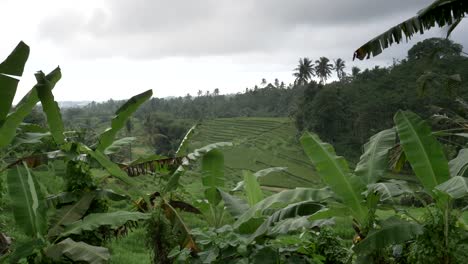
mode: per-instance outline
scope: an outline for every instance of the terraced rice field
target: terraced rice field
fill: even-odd
[[[316,187],[320,185],[320,181],[297,140],[297,133],[292,120],[285,118],[222,118],[220,119],[208,120],[199,125],[194,135],[191,140],[189,148],[192,150],[212,143],[229,141],[234,143],[233,147],[223,149],[225,157],[225,172],[228,185],[232,185],[241,180],[242,170],[248,170],[253,172],[270,167],[287,167],[287,170],[283,172],[275,172],[260,180],[261,183],[269,186],[276,187],[279,180],[283,186],[291,187],[306,186]]]

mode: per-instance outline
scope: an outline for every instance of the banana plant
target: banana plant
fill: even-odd
[[[128,223],[148,219],[148,214],[133,212],[117,212],[105,214],[88,214],[83,220],[79,220],[87,209],[94,194],[88,194],[84,196],[75,204],[61,208],[54,219],[48,219],[48,211],[52,209],[48,205],[39,185],[34,172],[29,169],[25,163],[9,169],[7,176],[7,182],[16,224],[21,228],[28,239],[17,244],[14,251],[9,257],[11,263],[16,263],[25,258],[35,256],[40,260],[51,259],[58,261],[66,259],[77,262],[81,261],[87,263],[106,263],[111,256],[107,248],[94,246],[81,242],[76,242],[67,236],[73,234],[78,234],[85,230],[93,231],[103,226],[116,228]]]

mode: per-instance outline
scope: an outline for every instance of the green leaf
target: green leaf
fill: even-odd
[[[30,256],[39,252],[46,246],[45,241],[42,239],[32,239],[34,240],[30,240],[18,242],[13,252],[10,256],[10,263],[19,263],[21,259],[24,259]]]
[[[423,230],[422,226],[418,225],[417,223],[405,221],[400,219],[396,217],[392,217],[381,222],[379,229],[375,229],[370,232],[367,237],[354,246],[354,251],[360,254],[374,252],[380,249],[384,249],[388,246],[405,242],[413,238],[418,235],[422,234]]]
[[[245,184],[244,186],[245,192],[247,199],[249,205],[252,206],[264,199],[264,196],[259,184],[256,179],[255,175],[248,171],[243,171]]]
[[[185,170],[183,166],[179,166],[175,172],[170,177],[168,182],[164,188],[164,191],[165,193],[173,191],[177,189],[179,185],[179,183],[178,183],[180,178],[185,172]]]
[[[42,238],[46,231],[47,226],[46,217],[46,206],[43,194],[41,193],[40,188],[35,177],[29,170],[25,164],[19,165],[9,170],[7,175],[8,189],[11,200],[15,221],[18,226],[23,229],[24,233],[28,236],[35,238]]]
[[[175,154],[176,157],[179,157],[184,154],[187,150],[189,143],[189,141],[195,132],[196,127],[197,129],[198,124],[196,124],[190,128],[182,140]]]
[[[284,171],[288,169],[285,167],[271,167],[273,168],[269,168],[258,171],[255,173],[254,174],[257,179],[257,180],[266,176],[270,174],[271,173],[275,172]],[[240,181],[240,183],[239,181],[234,189],[232,189],[233,192],[240,191],[244,185],[244,181]]]
[[[456,199],[462,198],[468,195],[468,178],[463,177],[459,176],[454,176],[456,177],[453,177],[447,181],[435,187],[435,189],[436,189],[449,195],[451,198]]]
[[[31,89],[29,93],[25,95],[15,108],[13,112],[8,115],[0,128],[0,148],[8,146],[15,137],[17,127],[20,125],[23,120],[31,111],[36,105],[39,101],[37,90],[37,85]],[[45,77],[51,84],[51,90],[55,85],[60,79],[61,75],[60,68],[57,68],[54,70]]]
[[[371,137],[369,141],[364,146],[364,152],[361,157],[359,162],[356,167],[355,174],[361,178],[365,185],[372,184],[378,182],[385,172],[387,168],[388,160],[388,151],[394,146],[396,137],[395,129],[391,128],[380,132]]]
[[[132,143],[136,140],[136,137],[126,137],[114,141],[111,145],[104,150],[104,154],[109,155],[114,154],[120,151],[123,147]]]
[[[217,149],[224,147],[228,147],[233,146],[232,142],[216,142],[218,143],[213,143],[205,146],[201,148],[195,150],[191,153],[188,154],[187,157],[190,160],[194,161],[201,157],[205,156],[204,155],[212,150]]]
[[[17,88],[19,81],[18,79],[8,76],[9,75],[18,76],[22,76],[26,62],[28,58],[30,50],[28,46],[24,42],[20,42],[7,58],[0,64],[0,98],[2,98],[2,102],[0,105],[0,125],[5,119],[10,110]]]
[[[327,189],[296,188],[296,189],[283,191],[279,193],[267,197],[253,206],[243,214],[237,219],[233,226],[237,228],[254,217],[259,214],[262,215],[266,212],[265,211],[273,206],[285,206],[289,204],[296,203],[302,201],[310,201],[321,202],[329,198],[334,194]]]
[[[82,218],[88,210],[91,203],[94,199],[96,195],[94,192],[88,192],[83,195],[80,200],[73,204],[64,206],[57,210],[55,214],[51,219],[51,223],[53,223],[50,228],[48,233],[48,237],[53,237],[57,236],[64,230],[64,226],[71,224],[76,221]]]
[[[61,261],[65,259],[69,259],[74,262],[83,262],[93,264],[100,264],[107,263],[110,258],[110,253],[108,249],[103,247],[99,247],[90,245],[83,242],[76,242],[69,238],[67,238],[59,243],[51,246],[46,249],[46,256],[47,256],[55,261]]]
[[[74,234],[80,234],[84,231],[92,231],[102,226],[108,226],[111,228],[116,228],[121,226],[125,224],[129,221],[136,221],[149,219],[151,215],[143,213],[137,212],[116,211],[118,212],[106,213],[99,213],[91,214],[87,216],[83,219],[66,226],[65,230],[60,234],[60,237],[65,237]]]
[[[380,201],[393,200],[394,197],[397,197],[406,193],[410,194],[414,193],[412,189],[408,186],[407,182],[403,181],[395,180],[391,180],[387,182],[382,182],[368,185],[368,189],[367,193],[378,193],[380,197]]]
[[[37,82],[36,88],[38,96],[42,104],[43,110],[45,112],[50,131],[54,139],[57,144],[64,144],[65,140],[63,132],[64,132],[64,124],[63,124],[59,106],[57,102],[56,102],[52,93],[52,89],[55,84],[53,84],[46,79],[46,77],[42,71],[38,71],[35,75]]]
[[[449,167],[451,176],[464,176],[467,168],[468,168],[468,149],[461,149],[458,154],[457,157],[449,161]]]
[[[218,190],[223,200],[226,208],[233,218],[237,218],[249,209],[249,206],[247,202],[242,199],[229,194],[219,189]]]
[[[336,224],[333,219],[324,219],[312,221],[309,220],[309,216],[301,216],[303,217],[292,218],[286,219],[279,222],[269,230],[267,234],[270,236],[274,236],[286,234],[304,229],[309,230],[315,227],[319,227]]]
[[[87,154],[93,158],[100,164],[113,176],[117,178],[127,184],[131,186],[135,185],[134,180],[129,177],[117,164],[108,159],[108,157],[106,156],[98,150],[94,151],[92,150],[88,147],[82,144],[80,144],[80,151]]]
[[[364,186],[357,176],[350,174],[348,165],[344,158],[336,155],[333,148],[330,144],[322,142],[317,135],[309,133],[305,133],[301,138],[301,143],[308,157],[309,157],[319,173],[322,179],[341,200],[345,204],[350,207],[353,215],[359,223],[363,224],[367,214],[367,209],[362,205],[363,199],[361,194],[364,188]]]
[[[417,177],[427,191],[433,195],[433,191],[436,186],[448,180],[450,175],[447,161],[444,155],[442,147],[440,144],[432,134],[430,128],[427,123],[414,113],[406,111],[398,111],[394,118],[401,143],[407,159],[410,163]]]
[[[254,241],[258,237],[263,235],[268,232],[269,229],[276,223],[284,220],[290,218],[294,218],[302,216],[308,216],[318,211],[323,208],[323,205],[319,204],[314,201],[303,201],[297,203],[291,204],[286,207],[275,212],[265,220],[262,224],[249,239]]]
[[[102,133],[100,135],[98,140],[99,142],[96,149],[101,152],[104,152],[106,148],[110,146],[114,140],[116,135],[118,131],[124,127],[127,120],[144,102],[151,98],[152,94],[152,89],[132,97],[123,105],[117,110],[115,115],[111,122],[111,127]]]
[[[217,190],[218,187],[224,187],[224,156],[222,152],[214,148],[203,156],[201,164],[202,176],[202,182],[205,189],[205,196],[208,201],[213,205],[217,205],[221,200],[220,194]]]

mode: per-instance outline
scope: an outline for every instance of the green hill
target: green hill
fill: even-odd
[[[277,187],[280,181],[282,186],[293,187],[317,186],[320,185],[320,180],[314,171],[308,159],[304,153],[296,137],[297,133],[293,121],[287,118],[243,118],[222,118],[204,121],[197,128],[195,133],[190,141],[189,149],[193,150],[212,143],[229,141],[234,143],[234,147],[224,148],[226,177],[229,187],[240,180],[241,180],[242,170],[256,171],[272,167],[286,167],[286,171],[275,172],[260,180],[261,184],[273,187]]]

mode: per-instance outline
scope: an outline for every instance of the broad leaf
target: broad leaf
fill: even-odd
[[[229,147],[234,145],[230,142],[216,142],[218,143],[213,143],[205,146],[201,148],[195,150],[191,153],[187,155],[187,158],[190,160],[194,161],[201,157],[205,156],[204,155],[212,150],[217,149],[224,147]]]
[[[303,201],[310,201],[321,202],[329,198],[334,194],[327,189],[298,188],[291,190],[287,190],[270,196],[261,201],[253,206],[238,218],[234,225],[235,229],[239,227],[244,223],[248,221],[258,214],[263,215],[265,212],[267,210],[273,206],[286,206],[286,205]]]
[[[83,242],[76,242],[69,238],[67,238],[59,243],[51,246],[45,250],[46,256],[47,256],[55,261],[60,261],[68,259],[74,262],[83,262],[93,264],[100,264],[107,263],[110,258],[110,253],[108,249],[103,247],[99,247],[90,245]]]
[[[292,218],[286,219],[279,222],[268,231],[267,235],[271,236],[275,236],[279,235],[286,234],[304,229],[309,230],[315,227],[319,227],[331,225],[335,224],[335,221],[332,219],[324,219],[312,221],[309,220],[309,216],[301,216],[303,217]]]
[[[116,228],[121,226],[125,224],[130,221],[136,221],[149,219],[151,215],[143,213],[137,212],[116,211],[118,212],[106,213],[99,213],[91,214],[87,216],[82,220],[77,221],[67,226],[64,231],[60,235],[60,237],[65,237],[74,234],[80,234],[84,231],[92,231],[97,229],[102,226],[107,226],[111,228]]]
[[[385,172],[387,168],[388,160],[388,153],[390,149],[394,146],[396,137],[395,129],[391,128],[380,132],[371,137],[369,141],[364,146],[364,152],[361,157],[359,162],[356,167],[355,174],[361,178],[365,185],[372,184],[378,182]]]
[[[230,194],[218,189],[223,200],[226,208],[233,218],[237,219],[239,216],[246,212],[249,208],[249,207],[248,203],[244,200],[235,196],[231,195]]]
[[[179,146],[175,154],[176,157],[178,157],[182,155],[184,155],[187,150],[189,143],[189,141],[195,132],[196,127],[197,129],[197,124],[193,126],[192,126],[186,134],[179,145]]]
[[[257,179],[257,180],[270,174],[270,173],[284,171],[288,169],[285,167],[271,167],[273,168],[269,168],[258,171],[255,173],[254,174]],[[244,181],[239,181],[236,186],[232,191],[240,191],[244,185]]]
[[[114,154],[120,151],[124,146],[129,145],[136,140],[136,137],[126,137],[114,141],[110,146],[105,149],[104,154],[109,155]]]
[[[98,140],[99,142],[96,149],[101,152],[104,152],[106,148],[110,146],[114,140],[116,135],[118,131],[124,127],[127,120],[139,107],[142,104],[146,101],[151,98],[152,94],[152,89],[132,97],[123,105],[117,110],[115,115],[111,122],[111,127],[102,133],[100,135]]]
[[[366,43],[354,52],[354,57],[359,59],[370,58],[371,55],[376,56],[394,43],[400,43],[404,37],[408,40],[418,33],[423,33],[436,25],[440,27],[448,26],[452,26],[449,30],[450,33],[453,29],[453,25],[456,25],[468,12],[468,2],[464,0],[435,0],[432,4],[418,12],[417,15],[389,29]]]
[[[64,226],[71,224],[76,221],[77,221],[83,217],[89,208],[90,204],[94,200],[95,196],[95,192],[88,192],[83,195],[80,200],[73,204],[64,206],[57,210],[55,214],[51,219],[51,223],[53,223],[50,228],[48,234],[49,237],[53,237],[57,236],[64,230]]]
[[[393,200],[393,198],[408,193],[413,193],[413,190],[408,186],[407,182],[403,181],[395,180],[391,180],[387,182],[382,182],[368,185],[368,189],[367,193],[375,193],[379,194],[380,198],[380,201]]]
[[[35,238],[40,238],[45,234],[47,226],[46,217],[46,206],[43,194],[41,193],[40,188],[33,174],[29,170],[25,164],[16,166],[8,171],[7,177],[9,196],[10,194],[15,221],[18,226],[23,229],[24,233],[28,236]]]
[[[322,209],[324,206],[315,202],[306,201],[291,204],[284,208],[277,211],[267,218],[264,222],[255,232],[250,238],[250,240],[253,240],[260,236],[264,235],[275,223],[282,221],[289,218],[295,218],[303,216],[308,216]]]
[[[37,86],[34,86],[22,99],[17,105],[14,110],[6,118],[0,128],[0,148],[5,147],[12,141],[15,136],[17,127],[20,125],[23,120],[31,111],[36,105],[39,101],[37,90]],[[56,83],[60,80],[61,76],[60,68],[57,68],[54,70],[45,77],[51,84],[51,88],[52,90]]]
[[[354,250],[360,254],[374,252],[380,249],[383,249],[390,245],[399,244],[407,241],[413,238],[418,235],[422,234],[423,230],[423,227],[414,222],[410,222],[402,220],[396,217],[392,217],[381,222],[379,229],[375,229],[370,232],[366,237],[366,238],[355,245]]]
[[[213,205],[217,205],[221,200],[220,194],[217,190],[218,187],[224,187],[224,156],[222,152],[214,148],[203,156],[201,164],[202,176],[202,182],[205,189],[205,196],[208,201]]]
[[[244,186],[245,192],[247,199],[249,205],[252,206],[264,199],[264,196],[259,184],[255,175],[248,171],[243,171],[245,184]]]
[[[20,263],[20,260],[23,259],[27,258],[27,257],[40,252],[46,245],[44,240],[42,239],[36,238],[36,239],[18,242],[17,243],[15,249],[9,258],[11,264],[12,263]],[[1,257],[0,260],[2,260]]]
[[[58,104],[55,100],[52,93],[52,89],[56,83],[52,83],[46,79],[46,77],[42,71],[38,71],[35,75],[37,82],[36,88],[38,96],[40,100],[44,111],[46,115],[48,124],[52,135],[54,139],[57,144],[64,144],[65,140],[63,132],[64,132],[64,126]]]
[[[9,75],[18,76],[22,76],[26,62],[28,58],[30,50],[28,46],[24,42],[20,42],[12,52],[0,65],[0,98],[2,99],[2,103],[0,105],[0,125],[5,119],[10,110],[17,88],[19,81],[18,79],[8,76]]]
[[[445,193],[447,194],[454,199],[457,199],[462,198],[468,195],[468,178],[463,177],[459,176],[454,176],[456,177],[453,177],[447,181],[435,187],[435,189]]]
[[[464,176],[467,168],[468,168],[468,149],[461,149],[458,154],[457,157],[450,161],[449,162],[449,167],[451,176]]]
[[[447,161],[444,155],[442,147],[440,144],[432,134],[430,128],[427,123],[414,113],[406,111],[398,111],[394,118],[401,144],[405,153],[407,159],[410,163],[417,177],[428,192],[432,194],[435,187],[440,184],[448,180],[450,175]]]
[[[336,155],[334,149],[330,144],[322,142],[317,135],[309,133],[305,133],[301,138],[301,143],[308,157],[309,157],[319,173],[322,179],[343,202],[344,204],[348,205],[357,221],[362,224],[367,214],[367,209],[360,203],[364,202],[361,193],[365,187],[358,178],[350,173],[348,165],[344,158]]]

